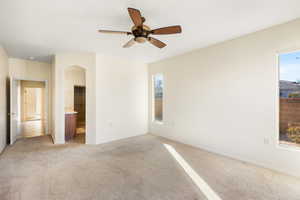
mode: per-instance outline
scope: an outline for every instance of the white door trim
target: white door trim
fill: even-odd
[[[48,80],[40,79],[31,79],[20,77],[11,77],[12,81],[14,80],[19,81],[32,81],[45,82],[45,104],[44,102],[45,108],[45,117],[46,121],[45,128],[45,134],[48,135],[50,134],[49,127],[50,122],[49,113],[50,108],[49,99],[50,94],[49,93],[49,82]],[[12,103],[12,100],[11,101]]]

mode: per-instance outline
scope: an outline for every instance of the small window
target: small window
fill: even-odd
[[[154,107],[153,111],[153,115],[154,121],[161,122],[163,121],[163,90],[164,86],[163,75],[161,74],[157,74],[153,76],[153,89],[154,87],[153,96],[154,96],[153,101]]]
[[[280,101],[280,110],[279,108],[280,116],[280,125],[279,123],[280,131],[279,136],[280,144],[291,146],[300,147],[300,51],[292,53],[284,54],[280,54],[279,56],[280,78],[279,83],[280,93],[279,91],[280,97],[279,95]]]

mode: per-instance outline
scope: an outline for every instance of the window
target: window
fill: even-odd
[[[153,115],[154,121],[161,122],[163,121],[163,90],[164,86],[163,75],[161,74],[157,74],[153,76],[153,89],[154,87],[153,96],[153,105],[154,103]]]
[[[292,53],[284,54],[280,54],[279,56],[280,78],[279,83],[280,93],[279,91],[280,99],[280,107],[279,111],[280,119],[280,125],[279,123],[280,131],[279,136],[280,144],[289,145],[293,146],[300,147],[300,51]]]

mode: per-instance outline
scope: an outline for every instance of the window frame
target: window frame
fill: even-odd
[[[275,119],[276,126],[275,143],[277,149],[283,150],[296,152],[300,152],[300,147],[298,147],[291,145],[286,144],[282,144],[280,138],[280,70],[281,72],[280,63],[280,57],[282,54],[286,54],[300,52],[300,48],[293,48],[295,49],[291,49],[279,51],[276,52],[276,90],[275,99],[276,97],[275,103],[276,105],[275,110],[276,114]]]
[[[151,89],[152,87],[151,96],[151,108],[152,106],[151,115],[152,120],[151,118],[152,123],[158,124],[160,125],[164,124],[164,105],[165,89],[165,77],[163,73],[154,73],[156,74],[152,74],[151,83]],[[162,91],[163,95],[162,100],[162,121],[156,120],[155,115],[155,78],[157,75],[161,75],[163,79],[163,86]]]

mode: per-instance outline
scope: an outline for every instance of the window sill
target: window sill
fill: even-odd
[[[298,144],[299,145],[295,144],[290,144],[279,142],[277,146],[279,146],[277,147],[283,150],[294,151],[300,152],[300,145]]]

